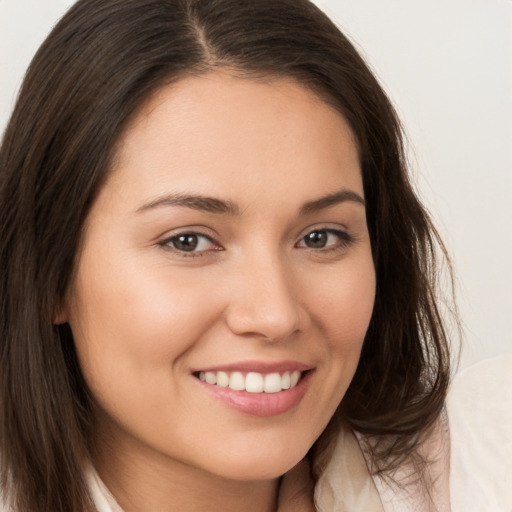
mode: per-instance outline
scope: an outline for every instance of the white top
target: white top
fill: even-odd
[[[453,512],[512,512],[512,354],[504,354],[480,362],[462,371],[455,379],[448,397],[447,404],[451,435],[451,491]]]

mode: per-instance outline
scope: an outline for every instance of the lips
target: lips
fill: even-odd
[[[295,362],[269,363],[247,362],[242,363],[197,370],[192,373],[208,394],[231,408],[244,413],[261,417],[278,415],[286,412],[298,405],[304,396],[309,386],[314,367]]]

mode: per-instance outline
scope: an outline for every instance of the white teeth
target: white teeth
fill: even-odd
[[[281,377],[279,373],[272,373],[265,376],[263,385],[263,389],[265,393],[275,393],[281,391],[282,389]]]
[[[230,377],[229,384],[229,388],[235,390],[241,391],[245,390],[245,379],[241,372],[233,372]]]
[[[220,371],[218,372],[217,373],[217,385],[221,387],[228,387],[229,381],[229,377],[227,373]]]
[[[216,373],[212,372],[206,372],[205,375],[205,379],[208,384],[216,384],[217,380],[217,378]]]
[[[294,371],[291,375],[290,387],[292,388],[296,386],[300,378],[301,374],[299,371]]]
[[[241,372],[228,373],[224,371],[212,372],[200,372],[198,376],[201,381],[221,387],[228,387],[233,390],[244,391],[251,393],[275,393],[295,387],[299,381],[302,375],[300,371],[296,370],[291,372],[263,374],[256,372],[248,372],[245,377]]]
[[[254,372],[249,372],[246,377],[245,381],[245,388],[247,392],[252,393],[259,393],[263,392],[263,378],[262,374]]]

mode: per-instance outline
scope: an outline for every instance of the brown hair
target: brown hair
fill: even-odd
[[[442,245],[425,211],[413,191],[407,175],[400,123],[383,90],[349,41],[324,14],[306,0],[79,0],[54,28],[31,62],[3,140],[0,155],[0,305],[0,424],[1,488],[19,512],[83,511],[92,509],[83,472],[83,461],[89,453],[91,399],[80,372],[69,327],[52,324],[72,276],[84,221],[110,166],[117,140],[131,117],[154,90],[189,73],[200,73],[227,66],[243,76],[281,76],[294,78],[336,107],[349,122],[359,144],[370,236],[377,277],[376,303],[357,372],[336,416],[363,434],[392,438],[394,443],[376,444],[373,455],[377,469],[384,470],[412,452],[421,436],[437,420],[444,403],[449,374],[448,343],[436,302],[436,251]]]

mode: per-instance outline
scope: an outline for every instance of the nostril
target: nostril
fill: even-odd
[[[302,315],[295,308],[286,310],[277,307],[270,311],[264,309],[264,307],[258,308],[257,304],[244,308],[241,304],[237,304],[227,313],[227,323],[231,331],[240,336],[244,336],[253,338],[257,337],[270,344],[281,342],[289,338],[295,333],[303,329],[305,322],[301,320]]]

